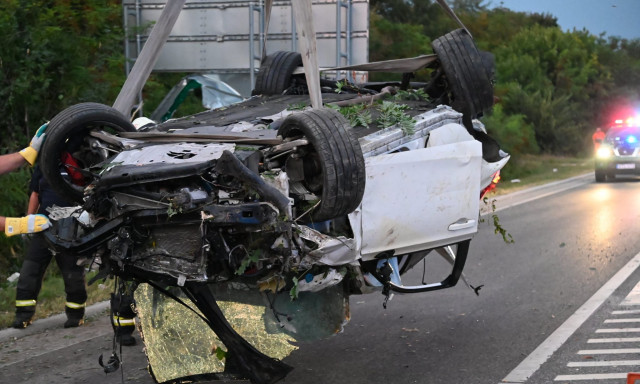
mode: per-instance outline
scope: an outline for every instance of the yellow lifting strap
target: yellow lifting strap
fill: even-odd
[[[114,315],[113,318],[113,322],[114,326],[135,326],[135,320],[131,318],[120,317]]]
[[[36,300],[16,300],[16,307],[20,307],[35,306],[36,304]]]
[[[86,303],[80,303],[66,302],[66,304],[65,304],[68,308],[75,309],[79,309],[84,308],[86,307]]]

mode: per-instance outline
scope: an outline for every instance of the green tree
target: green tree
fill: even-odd
[[[583,137],[588,136],[600,105],[606,98],[611,84],[609,70],[598,61],[598,51],[597,38],[582,31],[565,33],[556,28],[534,26],[523,30],[514,36],[510,44],[496,49],[498,81],[497,92],[500,95],[506,114],[525,114],[528,123],[534,126],[539,147],[545,152],[567,154],[576,154],[584,150]]]
[[[421,26],[396,22],[392,22],[374,13],[370,18],[370,60],[377,61],[410,57],[431,53],[431,40],[423,34]],[[399,79],[400,74],[371,73],[371,80],[388,80],[391,78]],[[426,78],[426,73],[422,73],[423,78]]]

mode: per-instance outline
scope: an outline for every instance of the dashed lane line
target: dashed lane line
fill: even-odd
[[[601,329],[597,329],[594,333],[638,333],[640,332],[640,328],[605,328]]]
[[[602,380],[623,379],[627,379],[627,373],[603,373],[599,374],[586,374],[564,375],[560,375],[555,378],[554,381],[569,381],[592,380]]]
[[[625,315],[640,314],[640,310],[617,310],[610,313],[613,315]]]
[[[640,322],[640,318],[623,318],[619,319],[608,319],[604,321],[605,324],[618,323],[633,323]]]
[[[606,367],[629,366],[635,366],[640,365],[640,360],[616,360],[612,361],[601,361],[579,362],[568,362],[567,367]]]
[[[588,355],[611,354],[635,354],[640,353],[640,348],[620,348],[618,349],[603,349],[585,350],[581,350],[576,353],[579,355]]]
[[[630,337],[628,338],[603,338],[589,339],[588,338],[587,343],[627,343],[629,342],[638,343],[640,342],[640,338],[638,337]]]

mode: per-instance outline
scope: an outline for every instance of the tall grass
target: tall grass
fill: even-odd
[[[511,192],[533,186],[540,185],[550,182],[564,179],[594,171],[594,164],[592,158],[584,158],[564,157],[548,155],[518,155],[511,158],[501,172],[501,180],[496,190],[497,194]]]

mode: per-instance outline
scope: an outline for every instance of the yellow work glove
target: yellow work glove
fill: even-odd
[[[37,130],[30,143],[30,145],[19,152],[22,157],[23,157],[32,165],[35,163],[36,159],[46,135],[45,131],[49,123],[45,123]]]
[[[39,232],[48,228],[52,225],[46,215],[38,214],[32,214],[27,216],[18,218],[13,218],[7,217],[5,220],[5,232],[6,236],[11,236],[21,234],[27,234]]]

